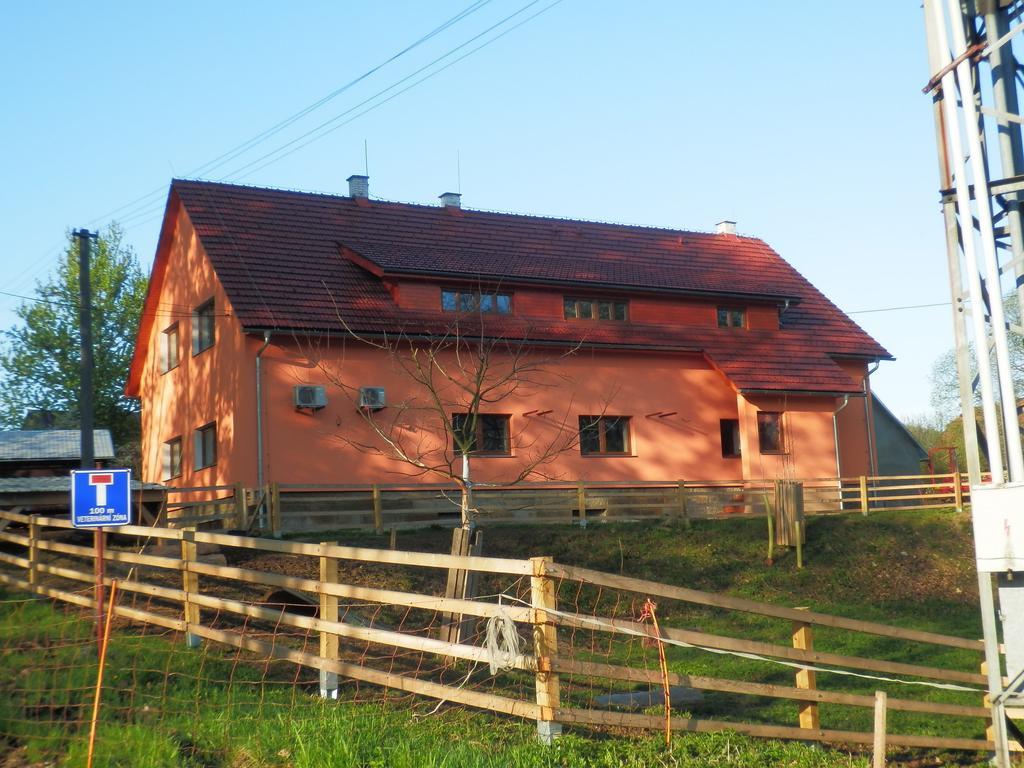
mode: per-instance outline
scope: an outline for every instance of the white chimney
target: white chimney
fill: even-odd
[[[438,197],[442,202],[443,206],[447,208],[461,208],[461,193],[445,192]]]
[[[368,176],[364,175],[351,175],[347,180],[349,187],[349,196],[353,198],[368,198]]]
[[[731,220],[724,220],[717,223],[716,228],[716,234],[736,235],[736,222]]]

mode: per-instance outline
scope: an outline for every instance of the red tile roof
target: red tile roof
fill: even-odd
[[[585,345],[649,348],[701,352],[741,390],[852,392],[860,391],[831,357],[889,358],[889,354],[762,241],[755,238],[415,205],[213,183],[175,180],[172,185],[169,209],[182,202],[242,325],[247,329],[291,329],[296,330],[428,333],[442,331],[450,317],[398,308],[378,274],[422,274],[461,280],[494,280],[506,285],[527,283],[604,287],[635,293],[732,296],[788,304],[779,332],[628,323],[588,324]],[[485,319],[496,334],[519,334],[537,341],[579,342],[580,324],[511,317]],[[343,248],[356,253],[356,260],[342,257]]]

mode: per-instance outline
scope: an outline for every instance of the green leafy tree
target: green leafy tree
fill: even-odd
[[[4,332],[0,356],[3,384],[0,388],[0,423],[7,428],[21,428],[41,411],[55,414],[50,422],[56,427],[77,428],[79,421],[80,356],[79,351],[79,249],[77,239],[68,234],[68,245],[56,272],[36,286],[34,300],[23,303],[15,311],[21,323]],[[90,273],[93,299],[94,389],[94,426],[110,429],[120,453],[137,443],[139,431],[138,404],[123,393],[147,285],[133,249],[123,241],[123,229],[112,223],[93,244]]]

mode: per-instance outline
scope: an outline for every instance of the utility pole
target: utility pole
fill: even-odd
[[[84,229],[80,229],[73,232],[79,243],[79,280],[80,372],[80,395],[79,399],[81,468],[86,470],[95,469],[95,458],[93,412],[93,384],[92,380],[93,364],[91,284],[90,279],[91,246],[96,234]],[[102,653],[103,639],[105,584],[104,552],[105,534],[103,527],[94,529],[95,567],[95,617],[98,652]]]
[[[79,315],[80,337],[80,396],[79,400],[81,447],[81,469],[94,469],[95,461],[93,411],[93,389],[92,376],[93,368],[92,309],[90,275],[91,249],[92,240],[98,235],[85,229],[80,229],[73,232],[79,243],[79,291],[80,297]]]
[[[924,0],[930,79],[924,89],[933,100],[951,292],[954,302],[954,331],[967,453],[981,614],[996,766],[1008,768],[1010,764],[1007,710],[1024,702],[1021,622],[1024,618],[1024,481],[1024,449],[1017,410],[1018,399],[1010,352],[1010,336],[1024,330],[1006,316],[1004,298],[1012,295],[1024,301],[1024,123],[1016,85],[1024,69],[1024,52],[1018,32],[1024,31],[1019,13],[1003,0]],[[976,370],[990,473],[983,474],[975,434],[974,371]]]

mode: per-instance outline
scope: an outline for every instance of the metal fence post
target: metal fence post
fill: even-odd
[[[531,557],[532,568],[531,587],[531,604],[534,611],[533,621],[534,651],[537,666],[536,677],[536,701],[540,710],[537,724],[539,740],[548,745],[561,734],[562,726],[556,721],[557,711],[560,705],[559,676],[552,669],[552,661],[557,655],[557,630],[553,619],[545,610],[557,610],[557,599],[554,581],[547,573],[548,566],[554,561],[549,557]]]
[[[195,527],[190,527],[182,530],[181,539],[182,578],[184,594],[183,605],[183,616],[186,626],[186,644],[192,648],[197,648],[201,643],[201,638],[190,631],[192,627],[201,624],[200,607],[192,602],[189,595],[199,593],[199,574],[191,570],[191,564],[195,562],[198,556],[197,547],[194,539],[195,533]]]
[[[339,597],[324,592],[323,587],[328,584],[337,584],[339,574],[338,559],[321,553],[319,560],[321,586],[319,619],[323,622],[337,623],[339,619]],[[339,659],[339,635],[320,629],[320,657],[325,660],[332,661]],[[339,694],[338,674],[321,666],[320,675],[320,694],[321,698],[337,699]],[[337,545],[337,541],[327,541],[320,544],[323,553],[325,548]]]

